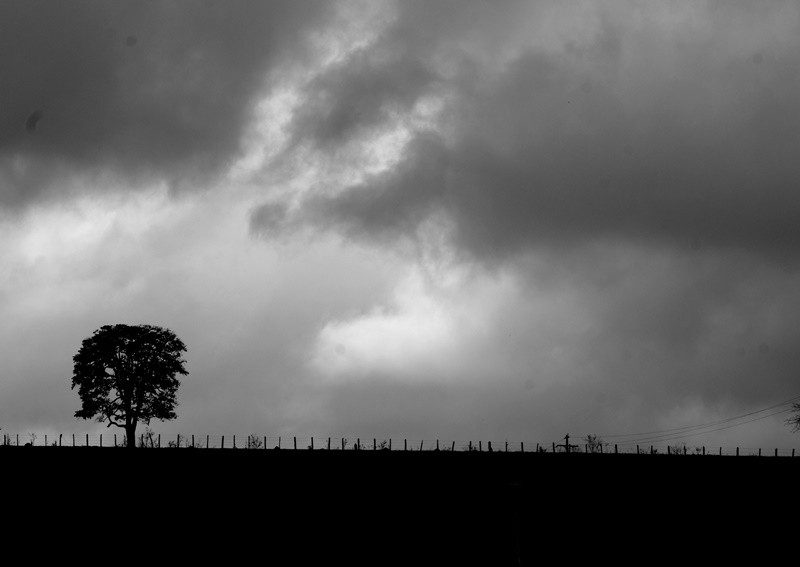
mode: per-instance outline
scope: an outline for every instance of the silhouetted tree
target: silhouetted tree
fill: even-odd
[[[792,406],[792,411],[793,415],[785,421],[787,424],[792,426],[792,431],[796,432],[800,431],[800,403],[794,403]]]
[[[599,453],[603,451],[604,442],[598,435],[594,434],[588,434],[584,439],[585,444],[587,452],[592,453]]]
[[[136,427],[140,421],[148,425],[151,419],[168,420],[175,419],[176,393],[180,384],[176,374],[187,375],[181,353],[187,351],[184,343],[170,330],[150,325],[132,325],[119,324],[103,326],[83,341],[79,352],[73,357],[74,365],[72,388],[78,387],[78,391],[83,407],[74,414],[77,418],[92,419],[122,428],[126,431],[128,448],[134,448]]]

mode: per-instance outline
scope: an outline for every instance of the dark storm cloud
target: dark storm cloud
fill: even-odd
[[[226,164],[239,149],[240,133],[250,117],[251,104],[272,64],[285,56],[299,56],[305,32],[319,24],[334,4],[324,2],[279,0],[267,2],[69,2],[5,2],[0,5],[0,178],[0,205],[23,204],[42,192],[56,175],[107,171],[130,179],[159,178],[186,184],[200,182]]]
[[[434,81],[437,77],[422,62],[414,58],[407,59],[403,46],[385,46],[379,54],[371,50],[358,52],[341,66],[337,66],[313,81],[308,88],[310,95],[297,115],[295,136],[299,141],[311,137],[321,145],[335,144],[358,134],[360,130],[377,126],[392,118],[392,113],[406,111],[418,98],[421,87]]]
[[[510,61],[495,65],[480,62],[493,48],[498,26],[520,10],[516,4],[503,4],[505,17],[481,10],[480,3],[465,4],[462,12],[479,11],[477,20],[449,20],[446,3],[400,3],[398,19],[376,43],[316,81],[313,104],[299,114],[296,133],[322,145],[386,123],[388,109],[408,109],[424,97],[443,92],[447,95],[441,135],[425,131],[408,144],[399,165],[332,196],[317,195],[306,202],[305,219],[371,238],[388,233],[404,234],[434,212],[444,212],[455,224],[454,240],[460,249],[489,262],[534,248],[579,244],[601,238],[660,243],[685,249],[708,247],[747,249],[783,258],[795,256],[799,245],[800,163],[795,154],[800,141],[800,34],[788,32],[770,35],[763,22],[792,7],[785,3],[768,3],[757,13],[738,3],[702,3],[700,25],[668,25],[659,21],[659,11],[634,23],[617,4],[606,4],[594,33],[556,48],[520,47]],[[736,38],[752,19],[753,38]]]
[[[418,2],[396,2],[391,6],[397,14],[391,25],[381,33],[378,41],[358,50],[314,79],[306,88],[306,97],[293,122],[293,136],[295,143],[311,141],[326,149],[385,125],[409,110],[420,98],[436,87],[445,87],[447,82],[434,58],[439,52],[456,50],[465,42],[474,42],[478,48],[492,48],[492,42],[483,41],[486,34],[502,33],[502,29],[526,3],[510,0],[498,6],[485,3],[444,0],[430,3]]]

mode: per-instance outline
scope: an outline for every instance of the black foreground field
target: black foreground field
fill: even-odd
[[[551,564],[606,560],[646,565],[658,559],[676,559],[694,548],[718,558],[754,552],[767,554],[792,548],[797,529],[783,514],[797,515],[800,458],[765,457],[434,452],[159,449],[0,447],[6,543],[26,546],[41,556],[83,556],[87,562],[129,560],[137,562],[220,561],[233,565],[255,561],[264,564],[469,564],[488,565]]]

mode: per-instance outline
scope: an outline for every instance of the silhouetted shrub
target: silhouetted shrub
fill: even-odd
[[[158,445],[157,436],[148,426],[145,431],[141,436],[139,440],[139,447],[144,448],[156,448]]]
[[[246,446],[249,449],[260,449],[264,448],[264,441],[260,436],[256,435],[248,435]]]

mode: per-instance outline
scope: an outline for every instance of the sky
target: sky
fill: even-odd
[[[85,338],[102,325],[147,323],[169,328],[187,344],[187,371],[178,394],[177,420],[150,424],[163,433],[521,441],[548,445],[562,438],[667,430],[744,415],[800,395],[800,9],[793,1],[578,1],[382,0],[179,2],[80,1],[67,4],[36,1],[0,3],[0,426],[6,433],[108,432],[104,425],[74,418],[81,402],[71,386],[72,358]],[[692,445],[793,448],[800,439],[779,415],[680,441]]]

